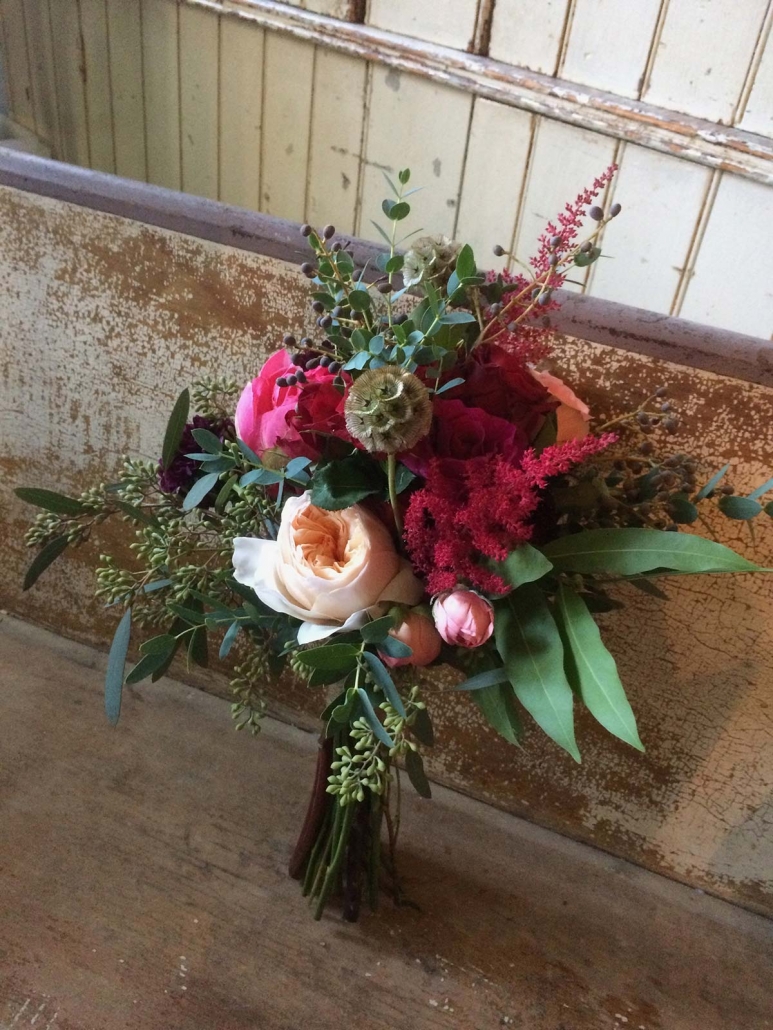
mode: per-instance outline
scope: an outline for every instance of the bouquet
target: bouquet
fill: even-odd
[[[288,334],[248,385],[211,378],[182,391],[171,413],[158,462],[126,458],[118,480],[70,497],[44,489],[20,488],[17,495],[42,509],[26,538],[38,550],[25,580],[25,589],[70,545],[82,545],[108,517],[123,520],[133,541],[130,566],[105,553],[97,572],[97,597],[123,610],[108,657],[104,705],[110,722],[118,721],[123,684],[162,677],[182,649],[190,663],[207,667],[210,639],[217,637],[220,660],[234,653],[232,714],[238,728],[258,732],[267,704],[263,688],[286,667],[314,687],[327,687],[317,770],[306,820],[290,864],[319,919],[331,897],[341,898],[345,918],[356,919],[364,896],[375,907],[381,887],[400,897],[395,865],[401,768],[421,797],[431,796],[421,753],[433,743],[431,688],[420,689],[416,668],[443,663],[458,670],[458,684],[497,731],[514,744],[522,740],[525,714],[579,763],[572,709],[582,703],[611,734],[642,751],[635,717],[593,615],[620,606],[609,589],[623,579],[663,599],[656,576],[764,571],[715,540],[692,532],[708,504],[735,520],[759,516],[773,479],[742,498],[725,481],[728,465],[704,480],[697,461],[669,445],[680,425],[664,385],[626,414],[598,425],[587,406],[556,373],[560,360],[545,319],[568,275],[598,260],[600,233],[621,211],[617,203],[606,212],[595,202],[616,170],[611,166],[547,227],[530,266],[498,273],[481,271],[471,248],[443,236],[399,237],[410,208],[409,170],[399,171],[377,227],[386,244],[373,268],[355,268],[348,243],[331,227],[301,227],[311,252],[300,271],[308,278],[317,331],[299,340]],[[137,663],[124,675],[132,627],[145,631]],[[586,215],[592,228],[586,240],[579,236]]]

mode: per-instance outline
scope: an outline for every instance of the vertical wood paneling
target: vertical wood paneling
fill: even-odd
[[[266,89],[264,97],[262,149],[261,210],[269,214],[301,221],[305,206],[315,49],[313,45],[283,35],[267,33],[265,49],[265,77]]]
[[[679,314],[684,318],[730,328],[743,333],[769,338],[773,337],[773,279],[768,261],[755,259],[762,245],[773,237],[773,206],[770,187],[724,173],[722,178]]]
[[[3,0],[0,10],[5,62],[7,63],[6,76],[9,92],[8,101],[13,120],[34,132],[36,127],[33,87],[27,42],[27,31],[25,25],[25,12],[22,0]]]
[[[111,173],[115,171],[115,158],[111,96],[106,4],[104,0],[78,0],[80,7],[84,57],[87,119],[89,138],[90,166],[95,169]],[[56,17],[53,28],[56,34]]]
[[[144,180],[147,172],[144,123],[142,45],[141,0],[108,0],[107,7],[116,173],[123,176]]]
[[[569,0],[542,0],[538,3],[533,0],[497,0],[494,11],[489,54],[492,58],[547,74],[554,74],[559,60]]]
[[[566,50],[559,72],[561,78],[580,83],[632,98],[638,97],[654,30],[662,0],[639,0],[626,6],[624,17],[619,0],[576,0]]]
[[[37,135],[51,147],[53,157],[58,158],[62,157],[58,118],[50,12],[47,0],[24,0],[24,14],[29,46],[29,55],[36,129]]]
[[[221,23],[220,52],[220,200],[255,210],[260,208],[260,171],[264,44],[265,30],[252,24],[233,18],[224,18]]]
[[[731,124],[766,11],[767,0],[711,0],[670,0],[649,86],[644,99],[654,104],[727,124]]]
[[[444,0],[441,12],[436,4],[409,0],[370,0],[367,16],[368,25],[463,50],[467,49],[473,38],[478,4],[477,0]]]
[[[178,10],[174,0],[141,0],[145,129],[148,182],[174,189],[181,189],[179,76],[178,59]]]
[[[761,60],[756,72],[754,82],[740,126],[745,130],[773,137],[773,31],[768,36]]]
[[[321,14],[342,19],[349,19],[354,5],[353,0],[288,0],[290,5],[299,8]]]
[[[219,168],[218,109],[219,75],[219,15],[205,9],[182,5],[179,10],[180,100],[182,189],[186,192],[214,199],[219,195],[218,172]]]
[[[50,5],[57,101],[62,147],[62,158],[68,162],[88,167],[90,163],[85,91],[84,86],[85,67],[78,7],[72,0],[64,3],[51,0]]]
[[[536,252],[538,239],[549,221],[554,221],[568,202],[572,202],[583,188],[591,186],[593,181],[614,159],[615,141],[597,134],[542,118],[537,127],[524,193],[524,198],[513,252],[518,260],[525,262]],[[576,269],[571,278],[581,281],[585,278],[580,269]],[[567,284],[567,289],[578,289],[571,284]]]
[[[405,230],[423,227],[427,233],[453,234],[472,102],[472,95],[417,77],[375,65],[372,72],[373,80],[359,231],[365,238],[380,239],[370,221],[382,219],[381,201],[389,192],[381,170],[393,173],[401,167],[410,167],[412,174],[411,185],[424,188],[410,200],[413,210]]]
[[[591,294],[643,308],[667,312],[673,303],[712,173],[708,169],[629,144],[625,148],[619,160],[620,168],[614,181],[611,199],[622,204],[622,213],[606,228],[602,246],[603,255],[592,267],[588,285]]]
[[[360,165],[367,65],[366,61],[318,48],[316,55],[306,211],[306,220],[315,225],[334,224],[341,232],[352,233],[354,228]]]
[[[522,192],[535,117],[523,111],[477,97],[475,102],[466,158],[458,219],[455,236],[473,246],[479,266],[485,268],[502,266],[502,260],[494,257],[492,250],[495,243],[510,249]]]

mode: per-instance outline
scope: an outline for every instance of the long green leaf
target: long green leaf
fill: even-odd
[[[535,584],[527,584],[516,591],[497,607],[495,618],[495,642],[517,697],[544,731],[579,763],[580,756],[575,738],[573,720],[573,694],[564,670],[563,646],[559,632],[542,591]]]
[[[654,569],[663,568],[689,573],[734,572],[748,572],[761,571],[758,566],[718,543],[692,534],[637,528],[589,530],[553,541],[543,549],[557,571],[591,574],[596,573],[609,573],[624,576],[635,576]]]
[[[342,667],[351,667],[352,661],[360,654],[360,649],[351,644],[344,643],[323,644],[312,649],[299,651],[296,656],[298,661],[312,668],[330,669]]]
[[[54,491],[44,489],[20,487],[14,490],[17,497],[26,502],[54,513],[77,516],[83,514],[87,509],[80,501]]]
[[[150,676],[167,662],[170,653],[175,649],[173,645],[168,651],[146,654],[138,662],[131,670],[127,676],[125,682],[128,685],[135,684]]]
[[[552,564],[544,554],[526,542],[510,553],[504,562],[496,564],[495,571],[513,588],[517,588],[528,583],[538,580],[552,570]]]
[[[773,489],[773,477],[751,492],[748,496],[750,499],[755,500],[762,496]]]
[[[105,681],[104,703],[106,715],[111,725],[116,725],[119,719],[120,714],[125,663],[131,634],[131,624],[132,612],[131,608],[127,608],[116,629],[109,653]]]
[[[403,702],[387,669],[378,656],[368,651],[363,651],[362,657],[369,667],[374,680],[383,692],[386,698],[401,718],[405,718],[406,714]]]
[[[406,771],[411,782],[418,794],[423,798],[430,799],[432,795],[430,785],[425,773],[423,761],[421,755],[417,752],[412,750],[408,750],[405,757],[405,765]]]
[[[360,687],[357,692],[363,709],[364,716],[377,738],[387,747],[391,749],[394,745],[394,742],[384,728],[377,716],[370,699],[366,691]]]
[[[68,544],[67,535],[61,535],[48,542],[37,554],[27,570],[23,583],[23,591],[31,588],[40,576],[66,548]]]
[[[508,672],[502,667],[489,669],[475,675],[467,679],[453,688],[455,691],[474,691],[483,689],[503,683],[508,683],[509,679]]]
[[[162,447],[162,465],[164,469],[168,468],[178,450],[188,416],[190,404],[189,390],[187,388],[182,391],[174,405],[166,429]]]
[[[216,485],[219,479],[219,473],[213,472],[202,477],[196,481],[184,499],[182,507],[186,511],[191,510],[199,504]]]
[[[603,643],[597,625],[582,599],[571,586],[562,582],[558,594],[558,611],[562,633],[567,649],[565,667],[570,683],[597,721],[611,733],[638,750],[644,751],[637,729],[635,717],[618,674],[615,660]]]
[[[521,737],[521,726],[515,706],[513,692],[509,684],[495,684],[477,690],[471,695],[484,716],[491,726],[510,743],[518,745]]]
[[[696,494],[694,500],[697,502],[704,499],[713,491],[730,468],[730,463],[728,462],[717,472],[712,476],[709,480]]]

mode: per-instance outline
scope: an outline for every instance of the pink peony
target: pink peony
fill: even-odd
[[[277,380],[298,373],[298,368],[292,364],[290,354],[283,349],[273,354],[265,363],[257,376],[244,388],[236,409],[235,422],[237,435],[262,458],[266,452],[277,452],[279,458],[305,456],[315,459],[321,455],[325,439],[315,434],[322,433],[348,439],[343,415],[344,396],[333,384],[333,376],[326,368],[318,367],[305,372],[306,383],[283,387],[277,386]]]
[[[589,432],[590,411],[588,407],[562,380],[548,372],[542,372],[532,369],[532,376],[560,403],[556,413],[557,421],[557,432],[556,443],[561,443],[576,439],[583,439]]]
[[[402,622],[390,631],[390,635],[403,642],[412,649],[412,655],[402,658],[393,658],[379,651],[380,658],[387,666],[392,667],[407,665],[424,666],[429,664],[437,658],[441,650],[442,640],[431,618],[416,611],[410,611],[405,616]]]
[[[491,637],[494,627],[494,616],[492,604],[474,590],[457,589],[440,594],[433,604],[432,613],[439,634],[447,644],[471,648],[480,646]]]

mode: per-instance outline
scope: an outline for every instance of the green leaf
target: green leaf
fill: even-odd
[[[382,227],[378,223],[371,219],[371,223],[381,236],[391,249],[392,243],[389,236]]]
[[[590,251],[586,252],[581,251],[577,253],[574,259],[574,264],[579,267],[586,267],[595,262],[601,254],[601,247],[593,246]]]
[[[766,503],[764,510],[767,515],[773,518],[773,501]]]
[[[344,366],[344,370],[362,370],[370,359],[370,355],[368,351],[361,351],[356,353],[348,360]]]
[[[167,469],[178,450],[188,416],[190,404],[189,391],[186,387],[182,392],[175,403],[166,428],[162,448],[162,468]]]
[[[183,639],[179,634],[183,633],[186,628],[185,622],[179,618],[176,618],[169,629],[168,633],[175,641],[174,646],[168,653],[165,661],[152,672],[151,677],[151,682],[154,683],[161,679],[168,671],[175,657]]]
[[[351,644],[343,643],[322,645],[308,650],[298,652],[296,658],[303,664],[312,668],[331,669],[350,667],[353,659],[356,659],[360,652],[359,648]]]
[[[760,568],[723,545],[695,535],[632,527],[619,529],[595,529],[560,538],[546,545],[543,550],[557,571],[589,574],[606,573],[628,576],[635,576],[654,569],[663,568],[692,573],[731,572],[757,572]]]
[[[400,195],[399,191],[392,180],[382,168],[382,173],[388,185],[394,194],[398,199]]]
[[[405,768],[411,783],[418,794],[424,798],[430,799],[432,795],[430,785],[425,773],[423,761],[418,752],[412,750],[408,750],[405,756]]]
[[[239,485],[243,487],[251,484],[255,482],[261,485],[274,485],[282,481],[283,477],[281,473],[267,468],[256,468],[242,475],[239,481]]]
[[[215,503],[215,509],[218,513],[222,511],[230,495],[238,480],[238,476],[232,474],[225,482],[218,493]]]
[[[111,725],[116,725],[120,715],[125,662],[130,639],[132,610],[127,608],[117,627],[112,641],[107,664],[104,701],[106,715]]]
[[[127,676],[125,682],[128,685],[135,684],[150,676],[168,661],[168,652],[160,652],[158,653],[148,654],[144,655],[136,665],[131,670]]]
[[[199,478],[191,488],[185,498],[182,505],[183,510],[187,511],[191,510],[200,504],[219,481],[219,472],[213,472]]]
[[[358,688],[358,695],[363,708],[363,714],[371,729],[378,739],[388,748],[394,747],[394,742],[384,728],[377,716],[367,692],[362,688]]]
[[[382,205],[385,213],[390,220],[395,221],[399,221],[405,219],[409,214],[411,209],[409,204],[404,201],[393,203],[389,202],[389,209]]]
[[[439,319],[440,324],[444,325],[463,324],[475,322],[476,320],[475,316],[469,312],[460,310],[448,311],[441,315]]]
[[[127,502],[115,499],[113,502],[116,508],[125,515],[137,522],[150,526],[155,526],[158,524],[156,519],[143,511],[138,507]]]
[[[385,639],[389,632],[395,625],[395,620],[392,615],[388,615],[367,623],[361,627],[360,632],[362,639],[367,643],[373,643],[378,644]]]
[[[728,462],[699,490],[694,499],[696,502],[705,499],[715,488],[730,468],[730,463]]]
[[[20,487],[13,492],[23,501],[57,514],[72,515],[83,515],[87,509],[80,501],[51,490]]]
[[[355,311],[363,312],[368,310],[371,305],[371,296],[367,290],[359,289],[351,291],[348,295],[348,302],[351,308]]]
[[[219,437],[207,429],[202,428],[192,429],[192,434],[197,443],[202,447],[204,451],[210,454],[215,455],[222,453],[223,445]]]
[[[403,255],[399,254],[395,254],[386,261],[385,266],[385,270],[388,274],[392,274],[401,271],[403,266],[404,260]]]
[[[292,478],[305,469],[311,464],[311,460],[307,457],[301,456],[292,459],[289,461],[284,470],[285,478]]]
[[[391,677],[386,667],[376,655],[368,651],[364,651],[362,657],[369,667],[374,680],[383,692],[386,698],[401,718],[405,718],[406,714],[403,702]]]
[[[514,704],[512,687],[508,685],[491,685],[475,691],[471,695],[477,705],[486,719],[493,728],[510,743],[518,745],[522,733],[520,721]]]
[[[760,503],[750,497],[745,497],[733,495],[722,495],[718,502],[718,506],[725,516],[731,519],[738,520],[749,520],[761,513],[763,509]]]
[[[176,643],[175,637],[169,634],[161,634],[148,640],[141,644],[139,649],[141,654],[145,655],[150,654],[167,653],[169,649],[174,647]]]
[[[219,650],[219,657],[221,660],[227,657],[240,630],[241,626],[238,621],[234,621],[229,627],[225,634]]]
[[[755,500],[762,496],[766,493],[773,489],[773,477],[752,491],[748,496],[750,499]]]
[[[239,449],[246,459],[257,466],[261,466],[262,464],[261,460],[255,452],[241,439],[237,439],[237,444]]]
[[[187,607],[176,602],[168,602],[166,606],[171,612],[181,619],[188,625],[203,625],[205,621],[205,617],[200,609],[192,607]]]
[[[67,535],[61,535],[49,541],[37,554],[27,570],[23,583],[23,590],[25,591],[31,588],[40,576],[66,548],[68,544]]]
[[[406,185],[410,178],[410,169],[406,168],[398,172],[398,178],[401,184]]]
[[[573,722],[573,695],[564,670],[563,647],[559,632],[542,591],[534,583],[523,586],[495,608],[495,641],[516,696],[544,731],[579,763],[580,757],[575,738]]]
[[[439,395],[464,383],[464,378],[458,377],[448,381],[436,390],[434,394]]]
[[[469,278],[475,276],[477,269],[473,251],[469,244],[465,244],[458,254],[455,269],[458,276],[461,279]]]
[[[674,522],[678,524],[692,524],[698,519],[699,513],[695,504],[691,502],[685,494],[678,493],[670,496],[668,502],[668,508]]]
[[[398,495],[402,493],[416,478],[415,474],[403,464],[401,463],[396,466],[395,483],[395,488]]]
[[[311,504],[326,510],[339,510],[350,506],[373,494],[380,492],[384,486],[384,476],[378,464],[367,455],[359,451],[347,457],[330,463],[315,472],[311,482]]]
[[[426,746],[430,747],[434,745],[434,732],[431,720],[429,714],[426,709],[420,709],[416,711],[414,720],[410,728],[413,734],[419,742]]]
[[[381,642],[378,649],[383,653],[392,658],[399,659],[410,657],[413,653],[411,647],[393,636],[386,636]]]
[[[528,583],[534,582],[542,578],[553,569],[552,564],[540,550],[525,542],[508,555],[504,562],[491,563],[495,572],[505,580],[511,588],[516,589]]]
[[[611,733],[640,751],[644,751],[637,729],[635,717],[618,674],[615,660],[603,643],[597,625],[582,599],[571,586],[561,583],[557,597],[558,610],[566,652],[565,668],[570,683],[597,721]]]
[[[483,689],[503,683],[509,683],[509,677],[504,667],[500,667],[486,670],[467,679],[453,688],[456,691],[474,691]]]
[[[629,580],[630,584],[644,593],[662,600],[669,600],[669,596],[665,592],[649,579],[643,578],[636,578],[634,577]]]
[[[188,646],[188,660],[201,667],[207,668],[209,662],[208,653],[207,632],[205,626],[201,625],[194,630],[190,635]]]

